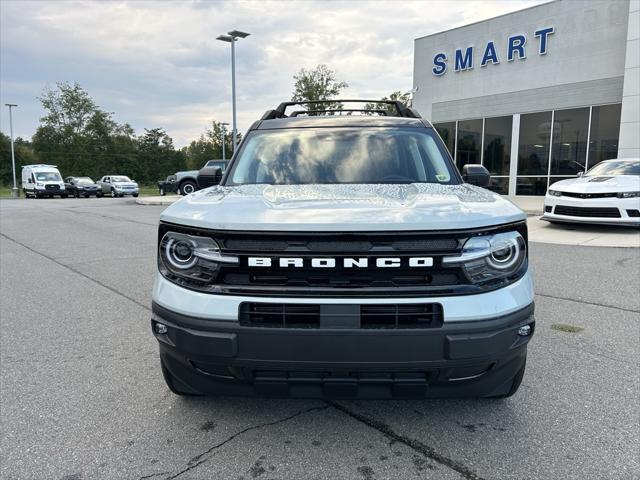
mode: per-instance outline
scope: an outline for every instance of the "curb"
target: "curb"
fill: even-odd
[[[170,205],[177,201],[183,197],[176,195],[170,196],[159,196],[143,197],[139,197],[135,199],[135,203],[141,205],[156,205],[165,206]]]

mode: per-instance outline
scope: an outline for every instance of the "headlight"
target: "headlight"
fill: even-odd
[[[42,187],[40,188],[44,187],[44,184],[39,182],[38,182],[36,183],[36,187]]]
[[[177,284],[196,289],[206,291],[211,289],[211,285],[217,274],[221,263],[239,264],[239,257],[222,255],[218,245],[212,238],[191,235],[175,232],[167,232],[159,243],[158,262],[159,269],[163,276]]]
[[[558,197],[562,196],[562,192],[554,190],[549,189],[548,192],[549,195]]]
[[[640,197],[640,192],[620,192],[616,194],[618,198],[629,198]]]
[[[461,266],[469,279],[472,283],[479,284],[509,277],[518,273],[526,261],[526,244],[524,239],[517,230],[493,235],[473,237],[467,240],[460,256],[443,258],[443,265],[448,266]]]

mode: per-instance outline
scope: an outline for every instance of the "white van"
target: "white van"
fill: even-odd
[[[66,199],[67,195],[62,177],[56,166],[43,164],[37,164],[35,165],[26,165],[22,167],[22,187],[25,198],[33,197],[35,198],[48,197],[50,198],[56,195]]]

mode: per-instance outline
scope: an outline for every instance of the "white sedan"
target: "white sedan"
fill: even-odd
[[[543,219],[552,222],[572,222],[640,226],[640,159],[616,159],[600,162],[583,175],[576,178],[559,181],[550,186],[545,197]]]

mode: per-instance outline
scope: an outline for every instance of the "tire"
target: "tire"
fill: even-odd
[[[89,198],[90,196],[90,194],[84,194],[84,198]]]
[[[518,390],[522,382],[524,375],[526,367],[526,358],[525,362],[521,368],[516,374],[511,381],[511,384],[507,386],[506,392],[500,394],[488,396],[484,398],[495,399],[502,399],[510,397],[514,395]]]
[[[181,183],[179,187],[179,191],[181,195],[188,195],[196,191],[197,189],[197,185],[194,181],[190,180],[186,180]]]
[[[118,198],[123,198],[124,196],[124,194],[118,194],[118,196],[117,194]]]
[[[112,188],[111,191],[111,197],[113,198],[117,198],[118,195],[116,194],[115,189]]]
[[[103,193],[100,191],[99,190],[96,194],[97,199],[98,198],[102,198],[103,197]]]
[[[75,191],[74,193],[74,197],[77,198],[81,197],[80,196],[78,192],[79,191]]]
[[[172,375],[167,368],[161,358],[161,368],[164,379],[169,390],[176,395],[181,396],[201,396],[203,395],[192,390],[186,385]]]
[[[63,194],[62,193],[61,198],[66,198],[64,199],[68,198],[68,194]]]
[[[139,194],[136,193],[134,194],[131,195],[135,198],[138,197]]]

